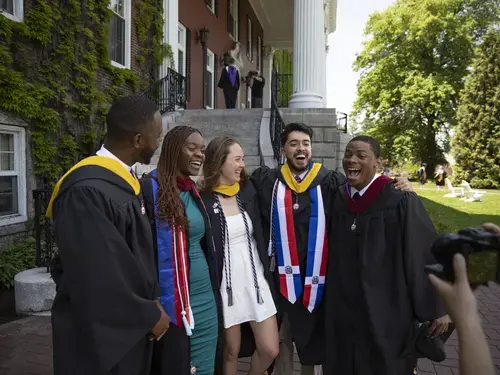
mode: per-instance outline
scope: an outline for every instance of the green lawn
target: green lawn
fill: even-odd
[[[500,191],[496,190],[483,190],[486,194],[483,202],[465,202],[457,198],[446,198],[442,197],[449,191],[445,190],[437,191],[433,185],[426,184],[424,190],[419,189],[418,184],[414,184],[414,190],[419,195],[427,210],[435,226],[438,233],[455,232],[463,228],[477,226],[487,222],[491,222],[500,225]],[[472,260],[469,265],[469,273],[471,281],[483,279],[487,273],[489,278],[496,273],[496,254],[488,254],[485,256]]]

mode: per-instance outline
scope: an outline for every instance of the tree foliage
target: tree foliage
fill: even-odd
[[[466,82],[465,88],[462,93],[458,114],[458,123],[453,141],[453,153],[456,159],[456,179],[469,181],[473,186],[483,188],[500,188],[500,39],[500,30],[494,28],[485,36],[484,41],[478,50],[472,66],[472,71]]]
[[[362,130],[380,139],[385,153],[384,157],[394,164],[404,163],[408,157],[427,162],[430,170],[443,159],[443,153],[449,150],[447,130],[456,124],[456,113],[459,96],[476,46],[491,23],[498,20],[499,0],[399,0],[384,11],[372,14],[366,26],[364,47],[354,63],[355,69],[361,72],[354,112],[365,117],[369,125]]]

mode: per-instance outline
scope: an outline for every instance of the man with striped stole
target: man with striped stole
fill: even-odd
[[[253,173],[252,180],[256,187],[261,211],[262,221],[269,245],[269,252],[271,267],[274,271],[280,295],[277,303],[278,317],[280,324],[280,352],[275,364],[275,375],[293,374],[293,344],[295,344],[301,364],[301,375],[307,375],[317,373],[324,360],[324,340],[323,307],[322,300],[325,282],[328,246],[325,231],[328,204],[339,187],[345,183],[345,177],[341,173],[329,170],[319,163],[312,163],[312,139],[313,131],[309,126],[299,123],[291,123],[286,126],[281,136],[281,143],[286,162],[281,168],[275,169],[261,167]],[[406,179],[398,183],[399,187],[411,190],[411,186]]]

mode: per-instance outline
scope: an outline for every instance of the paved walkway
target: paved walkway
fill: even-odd
[[[0,375],[52,375],[52,347],[50,317],[40,317],[36,316],[17,320],[0,326]],[[489,341],[491,353],[498,375],[500,375],[500,286],[493,284],[488,288],[482,288],[477,294],[479,309],[483,319],[483,326]],[[447,358],[443,363],[433,363],[428,360],[419,360],[419,374],[424,375],[434,374],[441,375],[458,375],[458,342],[455,332],[448,341],[446,346]],[[247,374],[249,366],[249,359],[242,359],[239,364],[239,375]],[[298,375],[299,363],[297,362],[294,367],[294,375]]]

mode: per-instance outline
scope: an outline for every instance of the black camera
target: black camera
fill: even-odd
[[[453,268],[453,257],[455,253],[461,253],[464,257],[466,261],[469,281],[472,286],[477,286],[492,281],[496,281],[500,280],[500,234],[488,232],[483,227],[474,227],[460,230],[457,234],[449,233],[441,235],[437,238],[432,247],[432,252],[438,264],[425,266],[426,273],[431,273],[445,280],[453,282],[455,278]]]

